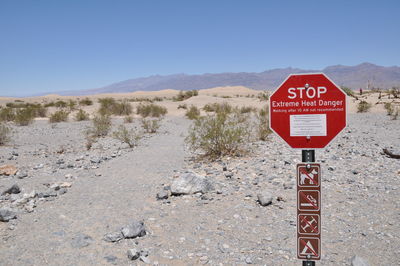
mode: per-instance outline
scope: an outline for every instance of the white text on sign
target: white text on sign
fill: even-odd
[[[304,87],[294,88],[290,88],[288,89],[288,93],[291,94],[287,97],[290,99],[294,99],[297,98],[297,93],[299,93],[299,98],[302,99],[303,99],[303,91],[305,91],[305,94],[308,98],[313,99],[316,95],[318,99],[319,98],[321,97],[321,94],[325,94],[327,91],[326,87],[322,87],[322,86],[316,89],[313,87],[308,87],[307,89]]]

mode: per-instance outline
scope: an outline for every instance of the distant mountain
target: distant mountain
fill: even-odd
[[[375,87],[384,88],[390,88],[394,86],[400,86],[400,67],[396,66],[390,67],[384,67],[368,63],[364,63],[356,66],[341,66],[343,65],[329,66],[322,70],[306,70],[294,68],[275,69],[257,73],[239,72],[241,73],[228,73],[193,75],[181,74],[162,76],[158,75],[140,78],[126,80],[96,89],[77,91],[69,91],[58,93],[62,95],[86,95],[104,93],[116,93],[140,91],[152,91],[168,89],[182,90],[203,89],[224,86],[243,86],[258,90],[272,90],[279,86],[289,74],[300,73],[309,73],[322,72],[328,75],[337,85],[349,87],[354,89],[359,88]]]

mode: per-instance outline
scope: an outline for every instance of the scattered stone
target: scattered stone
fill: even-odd
[[[140,256],[140,260],[146,264],[150,264],[151,263],[150,259],[146,256]]]
[[[267,206],[271,204],[272,204],[273,198],[272,193],[269,191],[263,191],[257,195],[258,201],[259,202],[261,206]]]
[[[42,169],[44,166],[44,164],[40,164],[33,167],[34,170]]]
[[[1,195],[12,194],[17,194],[21,192],[21,190],[17,184],[15,184],[8,189],[4,191],[3,191]]]
[[[47,191],[38,193],[38,197],[41,198],[56,197],[57,197],[57,192],[53,190],[49,190]]]
[[[351,266],[369,266],[368,262],[361,257],[360,257],[356,255],[351,258]]]
[[[227,172],[226,174],[225,172],[225,177],[230,179],[231,178],[233,177],[233,173],[231,172]]]
[[[22,179],[28,176],[29,175],[25,172],[18,171],[16,175],[16,176],[18,179]]]
[[[127,252],[127,255],[130,260],[135,260],[139,258],[140,256],[140,252],[135,248],[131,248],[133,249],[129,249]]]
[[[88,235],[79,233],[73,238],[71,243],[72,247],[76,248],[80,248],[88,246],[93,242],[94,242],[93,238]]]
[[[112,255],[107,255],[109,256],[105,256],[104,259],[106,259],[107,262],[112,263],[116,262],[116,261],[118,258],[117,257]]]
[[[214,186],[210,180],[205,177],[192,172],[188,172],[190,173],[185,173],[180,176],[173,181],[171,185],[171,191],[172,195],[185,195],[199,193],[199,192],[204,193],[208,192],[214,189]]]
[[[67,182],[62,182],[64,183],[60,183],[59,186],[61,188],[69,188],[73,185],[71,183]]]
[[[122,235],[121,231],[116,231],[118,232],[114,232],[106,234],[103,238],[106,242],[116,242],[122,239],[123,239],[123,235]]]
[[[165,190],[161,190],[163,191],[158,192],[156,196],[157,200],[159,200],[168,199],[169,195],[169,192]]]
[[[16,167],[12,165],[4,165],[0,167],[0,175],[10,176],[11,175],[15,175],[17,172],[18,171]]]
[[[130,224],[122,228],[121,232],[124,238],[130,238],[141,237],[145,235],[146,233],[145,226],[144,228],[144,224],[141,220],[140,222],[133,220]]]
[[[0,221],[5,222],[7,222],[11,220],[16,218],[16,213],[10,209],[6,208],[1,208],[0,211]]]
[[[250,257],[246,257],[245,259],[245,263],[248,264],[252,264],[253,262],[251,258]]]
[[[58,192],[59,195],[63,195],[63,194],[67,193],[67,189],[65,188],[60,188]]]

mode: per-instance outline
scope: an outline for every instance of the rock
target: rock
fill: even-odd
[[[257,195],[258,201],[259,202],[261,206],[267,206],[271,204],[272,204],[273,198],[272,193],[269,191],[263,191]]]
[[[37,165],[34,167],[32,168],[35,170],[42,169],[44,166],[44,164],[41,164]]]
[[[144,228],[144,224],[141,220],[140,222],[133,220],[130,224],[122,228],[121,232],[124,238],[132,238],[144,236],[146,233],[145,226]]]
[[[71,243],[72,247],[76,248],[80,248],[88,246],[93,242],[93,238],[88,235],[79,233],[73,238]]]
[[[118,232],[114,232],[106,234],[103,238],[104,241],[109,242],[116,242],[122,239],[123,239],[123,235],[122,235],[121,231],[116,231]]]
[[[252,264],[253,263],[251,258],[250,257],[246,257],[245,259],[245,263],[248,264]]]
[[[16,176],[18,179],[22,179],[28,176],[28,174],[27,173],[18,171],[16,175]]]
[[[72,184],[68,182],[64,182],[58,185],[60,186],[58,187],[63,188],[69,188],[73,185]]]
[[[60,189],[59,189],[58,193],[59,195],[63,195],[63,194],[67,193],[67,189],[66,188],[62,188]]]
[[[106,259],[107,262],[112,263],[116,262],[117,258],[118,257],[111,255],[107,255],[109,256],[105,256],[104,259]]]
[[[5,176],[15,175],[17,172],[18,171],[16,167],[12,165],[4,165],[0,167],[0,175],[7,175]]]
[[[356,255],[351,258],[351,266],[369,266],[368,262],[363,259],[363,258]]]
[[[150,264],[151,263],[150,259],[146,256],[140,256],[140,260],[146,264]]]
[[[47,191],[38,193],[38,197],[41,198],[55,197],[57,196],[57,192],[53,190],[49,190]]]
[[[130,248],[127,252],[127,255],[130,260],[135,260],[139,258],[140,256],[140,252],[135,248],[131,249]]]
[[[227,172],[226,174],[225,172],[225,177],[230,179],[231,178],[233,177],[233,173],[231,172]]]
[[[7,222],[11,220],[16,218],[16,213],[10,209],[5,208],[1,208],[0,211],[0,221],[5,222]]]
[[[169,192],[165,190],[161,190],[163,191],[158,192],[156,196],[157,200],[159,200],[168,199],[169,195]]]
[[[21,190],[17,184],[15,184],[8,189],[4,191],[3,191],[1,195],[12,194],[17,194],[21,192]]]
[[[172,195],[192,194],[200,192],[203,193],[210,191],[214,189],[214,186],[211,181],[206,178],[205,177],[192,172],[188,172],[190,173],[185,173],[183,174],[172,182],[171,187],[171,191]]]

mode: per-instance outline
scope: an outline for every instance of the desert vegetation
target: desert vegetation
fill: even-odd
[[[117,130],[113,132],[113,137],[118,140],[122,142],[122,143],[126,143],[130,148],[132,148],[137,145],[137,144],[141,137],[141,135],[133,129],[129,130],[123,125],[120,125]]]
[[[360,113],[368,112],[372,106],[371,104],[366,101],[362,100],[357,104],[357,112]]]
[[[185,116],[189,119],[191,120],[199,118],[200,114],[200,110],[196,107],[197,106],[191,105],[187,111],[186,110]]]
[[[173,97],[173,101],[183,101],[190,98],[194,96],[197,96],[198,95],[198,91],[196,90],[192,90],[188,91],[184,91],[186,92],[180,91],[177,96]]]
[[[2,123],[0,123],[0,146],[1,146],[5,144],[10,141],[11,137],[11,129],[9,127]]]
[[[55,123],[64,122],[68,121],[69,112],[65,110],[59,110],[50,115],[49,120],[50,123]]]
[[[75,115],[75,121],[82,121],[89,120],[89,114],[85,111],[83,109],[79,109],[77,113]]]
[[[143,118],[150,117],[161,117],[167,114],[167,109],[164,107],[159,105],[153,104],[140,104],[137,108],[137,114],[142,116]]]

